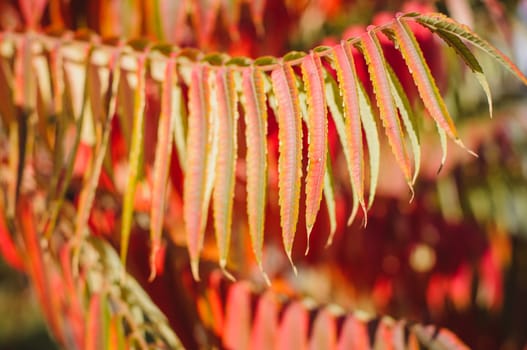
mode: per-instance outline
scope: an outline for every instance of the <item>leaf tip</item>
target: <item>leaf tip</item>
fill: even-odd
[[[464,145],[464,144],[459,138],[455,140],[455,143],[458,145],[466,151],[471,155],[476,158],[479,158],[479,155],[475,152],[470,149]]]
[[[220,266],[222,273],[226,278],[232,282],[236,282],[236,278],[226,269],[226,261],[225,259],[221,259],[220,262]]]
[[[199,272],[199,259],[192,259],[190,263],[191,265],[191,270],[193,277],[195,281],[200,281]]]
[[[295,276],[298,276],[298,272],[296,267],[293,261],[292,256],[292,251],[290,250],[289,249],[286,253],[289,261],[293,270]]]

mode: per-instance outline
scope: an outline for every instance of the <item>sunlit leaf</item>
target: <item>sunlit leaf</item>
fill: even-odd
[[[420,96],[426,108],[435,121],[445,130],[448,136],[455,140],[459,139],[456,129],[437,86],[415,37],[408,24],[399,20],[394,22],[392,28],[395,34],[399,49],[405,61],[417,87]]]
[[[361,47],[368,66],[368,70],[375,94],[380,115],[391,148],[397,162],[402,171],[405,178],[411,188],[412,170],[411,163],[405,146],[402,132],[389,84],[388,75],[385,68],[386,64],[376,33],[371,30],[361,36]]]
[[[406,17],[401,21],[414,20],[435,32],[437,31],[449,33],[469,42],[471,44],[479,48],[490,56],[511,72],[515,76],[527,86],[527,78],[512,61],[499,50],[479,36],[466,26],[455,21],[442,14],[436,13],[429,14],[421,14],[415,17]]]
[[[298,92],[295,87],[295,81],[293,69],[289,65],[285,64],[272,72],[272,78],[273,90],[277,99],[278,105],[279,149],[279,193],[280,219],[282,230],[283,241],[286,253],[292,263],[291,253],[298,219],[300,194],[300,182],[302,174],[302,130],[301,113],[298,101]]]
[[[355,70],[355,65],[350,45],[344,41],[339,45],[334,46],[333,50],[337,75],[343,106],[345,129],[345,136],[346,144],[342,146],[348,149],[348,155],[349,159],[348,164],[351,182],[354,195],[354,201],[358,201],[366,217],[366,210],[364,202],[364,170],[362,133],[360,113],[360,106],[358,98],[358,79]],[[354,218],[350,217],[350,223]]]
[[[247,209],[249,230],[256,259],[258,265],[262,270],[262,252],[264,229],[267,186],[267,111],[265,95],[263,84],[263,74],[258,68],[250,67],[245,69],[243,73],[242,96],[246,129],[246,145],[247,149],[246,156],[247,186]]]
[[[327,150],[327,137],[328,130],[326,104],[324,89],[324,83],[320,58],[313,52],[302,60],[302,73],[307,95],[307,99],[308,115],[307,119],[308,139],[308,164],[306,174],[306,184],[305,188],[306,194],[306,224],[308,235],[308,240],[319,210],[324,184]]]
[[[217,105],[217,111],[218,137],[217,139],[219,152],[216,160],[215,173],[215,179],[213,197],[214,221],[217,242],[220,256],[219,263],[222,270],[226,267],[230,241],[232,226],[232,213],[235,179],[235,174],[237,154],[237,121],[238,117],[237,108],[237,95],[234,84],[233,72],[226,68],[219,68],[216,73],[216,82],[215,89]]]
[[[189,112],[187,142],[187,161],[184,182],[184,217],[188,248],[191,259],[194,278],[199,279],[198,265],[199,261],[199,255],[203,245],[206,223],[208,214],[209,200],[206,195],[207,169],[209,134],[210,125],[208,119],[210,107],[207,97],[210,92],[207,80],[208,71],[205,66],[195,66],[192,72],[188,100]]]
[[[386,66],[389,76],[390,87],[392,91],[392,95],[409,138],[414,160],[414,173],[412,179],[412,184],[414,184],[420,169],[421,153],[420,143],[418,133],[417,125],[414,124],[415,119],[411,105],[397,76],[390,66]]]

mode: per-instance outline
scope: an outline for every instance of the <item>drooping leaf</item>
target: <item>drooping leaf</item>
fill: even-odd
[[[213,197],[214,223],[217,243],[220,257],[220,268],[225,269],[227,262],[232,226],[232,212],[234,193],[236,161],[237,157],[237,121],[238,117],[237,108],[237,95],[234,84],[233,72],[228,68],[219,68],[216,73],[216,81],[215,90],[218,107],[217,111],[218,137],[217,141],[219,150],[215,168],[215,179]]]
[[[355,71],[355,64],[349,43],[343,41],[340,45],[333,46],[333,52],[335,59],[335,63],[340,90],[340,93],[342,97],[345,127],[346,143],[343,147],[348,148],[348,155],[350,159],[348,163],[353,192],[354,192],[354,201],[358,201],[363,210],[366,218],[366,210],[364,202],[364,170],[362,133],[360,113],[361,113],[358,97],[357,75]]]
[[[262,251],[264,230],[267,180],[267,110],[266,106],[263,77],[263,73],[257,68],[253,67],[249,67],[244,70],[243,74],[242,93],[246,131],[246,145],[247,149],[246,156],[247,184],[247,209],[249,230],[252,242],[252,245],[258,266],[262,269]]]
[[[165,75],[162,86],[161,99],[161,110],[158,125],[158,131],[153,173],[152,202],[150,216],[150,242],[151,246],[150,259],[150,280],[155,279],[157,257],[158,253],[161,248],[161,240],[166,203],[168,178],[172,148],[172,140],[174,133],[175,115],[179,111],[173,111],[172,92],[176,75],[175,69],[176,63],[174,57],[170,57],[166,62]]]
[[[282,230],[283,241],[286,253],[292,264],[291,253],[298,219],[302,168],[302,130],[301,113],[298,101],[298,91],[296,91],[294,73],[292,67],[287,64],[283,64],[272,72],[272,78],[273,90],[277,99],[278,105],[279,149],[279,193],[280,219]]]
[[[311,54],[305,57],[302,62],[302,72],[305,88],[306,86],[308,114],[307,120],[308,138],[308,163],[306,175],[306,183],[305,187],[306,195],[306,224],[308,235],[307,241],[309,246],[309,237],[317,216],[320,206],[324,184],[327,150],[328,132],[326,103],[324,89],[324,84],[321,61],[316,53],[311,52]]]
[[[489,85],[485,75],[483,69],[474,55],[464,42],[458,37],[448,32],[436,31],[436,34],[451,47],[454,49],[457,54],[464,62],[469,69],[473,72],[486,95],[489,108],[489,113],[492,118],[493,112],[493,102],[491,93]]]
[[[446,132],[448,136],[460,143],[456,128],[437,87],[421,50],[413,33],[406,22],[398,20],[393,23],[391,28],[394,32],[398,47],[408,67],[424,105],[432,117]]]
[[[75,95],[81,94],[80,100],[74,96],[70,96],[72,101],[71,102],[74,111],[76,134],[67,159],[66,164],[62,165],[58,172],[54,181],[52,178],[50,191],[52,200],[49,214],[46,221],[45,235],[48,239],[53,232],[69,185],[72,177],[75,163],[85,124],[84,122],[88,96],[89,77],[88,72],[93,50],[91,45],[86,48],[84,62],[80,70],[75,69],[73,70],[64,69],[65,82],[69,88],[70,94]],[[83,87],[81,91],[75,90],[77,93],[72,92],[72,87],[80,84]],[[58,181],[61,174],[63,177],[61,182]],[[60,130],[61,135],[65,130]]]
[[[324,186],[323,191],[329,218],[330,224],[330,230],[328,238],[326,245],[330,245],[336,232],[337,224],[336,214],[335,195],[335,188],[332,169],[331,164],[331,158],[328,153],[326,160],[326,167],[324,179]]]
[[[526,85],[527,85],[527,78],[511,60],[499,50],[479,36],[466,26],[455,21],[442,14],[436,13],[429,14],[421,14],[415,17],[409,17],[401,18],[401,21],[414,20],[429,29],[435,32],[445,32],[456,36],[461,39],[468,41],[471,44],[479,48],[498,62]]]
[[[188,106],[189,113],[187,143],[187,161],[184,182],[184,206],[183,211],[188,248],[191,259],[192,272],[195,279],[199,279],[198,267],[199,263],[199,256],[203,243],[208,212],[209,200],[206,194],[208,146],[210,128],[208,118],[210,107],[207,97],[210,92],[207,80],[208,70],[205,66],[196,65],[192,71],[189,89]]]
[[[442,151],[442,156],[440,166],[438,169],[438,173],[440,172],[444,164],[445,164],[448,153],[448,149],[447,136],[445,131],[441,128],[439,124],[436,123],[436,125],[440,141],[440,143]]]
[[[417,126],[413,122],[415,119],[409,100],[397,76],[391,67],[387,66],[387,70],[389,74],[389,78],[390,86],[395,103],[399,111],[400,116],[409,138],[414,160],[414,173],[412,179],[412,184],[414,184],[420,169],[421,151]]]
[[[121,226],[121,263],[126,266],[126,262],[129,240],[133,222],[135,194],[142,166],[141,161],[144,150],[144,130],[146,94],[146,71],[147,57],[146,53],[142,53],[137,60],[137,72],[136,70],[137,82],[135,89],[132,134],[129,157],[128,182],[124,193]]]
[[[120,73],[119,61],[120,56],[117,51],[110,60],[109,65],[109,72],[106,96],[104,107],[106,110],[106,119],[103,128],[103,134],[100,142],[97,147],[92,165],[89,169],[84,180],[84,184],[80,194],[78,203],[74,237],[78,246],[84,234],[89,215],[92,208],[96,190],[99,180],[105,155],[106,155],[110,137],[112,120],[115,114],[117,89]]]
[[[187,162],[186,147],[187,124],[188,116],[181,89],[180,85],[176,85],[172,87],[172,95],[171,99],[172,103],[172,107],[171,107],[174,119],[174,135],[173,137],[178,158],[180,166],[183,172],[185,172]]]
[[[397,162],[402,171],[405,178],[411,188],[412,168],[411,163],[404,143],[403,136],[396,109],[391,92],[389,84],[388,75],[386,71],[386,63],[382,53],[382,50],[375,32],[371,30],[361,36],[361,47],[368,66],[368,69],[380,114],[390,146]]]
[[[351,183],[352,172],[351,147],[347,147],[348,139],[344,117],[343,104],[337,84],[327,71],[325,73],[324,79],[325,81],[325,89],[327,104],[334,122],[339,140],[343,148],[343,151]],[[351,223],[358,212],[359,204],[357,193],[353,190],[353,206],[347,223]],[[328,243],[330,243],[332,239],[332,235],[329,236]]]
[[[370,100],[361,83],[359,82],[359,87],[358,91],[359,95],[359,101],[361,113],[361,120],[368,148],[369,166],[369,176],[370,184],[369,188],[368,209],[372,206],[375,196],[378,179],[380,163],[380,145],[378,132]]]

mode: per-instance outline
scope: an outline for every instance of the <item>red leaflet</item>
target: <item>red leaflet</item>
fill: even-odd
[[[235,283],[229,290],[226,306],[225,317],[225,322],[222,336],[223,346],[227,349],[249,349],[251,331],[250,327],[251,323],[251,297],[249,283]]]
[[[287,308],[282,318],[276,339],[275,349],[279,350],[298,349],[300,350],[307,349],[307,341],[309,318],[308,314],[304,306],[298,301],[293,301]]]
[[[4,210],[3,206],[0,206],[0,252],[3,258],[10,266],[20,271],[24,271],[24,262],[22,257],[19,252],[17,247],[10,234],[4,217]]]
[[[298,219],[302,168],[302,133],[301,114],[298,93],[295,83],[295,79],[293,69],[288,64],[284,64],[272,72],[272,83],[278,106],[279,148],[279,192],[280,220],[282,229],[283,241],[287,256],[292,263],[291,253]]]
[[[166,207],[167,187],[169,169],[172,150],[173,133],[174,123],[175,119],[173,113],[179,111],[172,111],[172,93],[175,76],[175,59],[172,57],[166,61],[165,77],[162,88],[161,105],[161,111],[159,119],[157,141],[154,164],[153,174],[152,203],[151,207],[150,226],[151,252],[150,253],[150,280],[155,279],[156,269],[156,257],[161,247],[161,240],[163,225],[163,221]]]
[[[352,187],[363,210],[366,216],[366,210],[364,200],[364,167],[362,134],[360,112],[360,106],[358,94],[358,86],[357,75],[355,71],[355,65],[350,45],[343,41],[341,44],[333,47],[336,64],[337,77],[343,98],[344,116],[346,139],[347,145],[342,145],[348,149],[349,164],[349,169]]]
[[[342,329],[339,339],[338,348],[339,350],[352,349],[370,349],[370,342],[369,338],[368,331],[364,322],[359,321],[356,317],[351,315],[347,317]]]
[[[433,118],[447,133],[454,140],[458,139],[457,131],[432,76],[429,68],[425,61],[423,54],[419,46],[413,33],[405,22],[397,19],[391,27],[395,34],[397,41],[399,50],[400,50],[417,87],[420,96],[425,106]]]
[[[271,291],[269,291],[260,297],[253,323],[253,326],[251,334],[251,338],[250,349],[259,350],[273,349],[275,346],[274,342],[277,336],[278,329],[278,309],[279,305]],[[286,335],[287,338],[290,335]]]
[[[336,349],[337,344],[336,335],[337,331],[336,328],[336,324],[334,316],[326,309],[322,309],[318,314],[314,322],[313,327],[310,338],[309,347],[310,350],[325,349]]]
[[[311,54],[305,57],[302,62],[302,74],[307,93],[308,115],[307,119],[308,137],[308,163],[306,177],[306,215],[305,213],[308,236],[308,248],[309,246],[309,237],[318,213],[322,196],[322,191],[324,187],[324,179],[326,163],[328,133],[327,118],[327,113],[321,62],[319,57],[312,51]]]
[[[390,146],[398,164],[401,169],[406,180],[410,187],[412,179],[412,167],[405,145],[401,128],[398,117],[397,111],[391,94],[389,82],[385,66],[385,61],[382,55],[382,50],[375,33],[371,31],[369,31],[361,36],[361,43],[364,56],[368,65],[368,69],[379,109],[380,114]]]

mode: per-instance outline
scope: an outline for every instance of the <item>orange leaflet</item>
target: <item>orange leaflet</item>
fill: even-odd
[[[244,100],[244,114],[246,129],[246,145],[247,149],[246,156],[247,184],[247,202],[248,224],[253,248],[258,266],[262,269],[262,250],[264,229],[267,179],[267,119],[266,98],[264,90],[263,74],[258,68],[250,67],[243,71],[243,87],[242,91]]]
[[[349,159],[348,163],[352,186],[358,200],[365,214],[366,210],[364,200],[364,158],[360,112],[360,106],[358,92],[358,83],[353,56],[350,45],[343,41],[341,44],[333,47],[336,64],[337,77],[343,98],[346,145],[342,146],[348,148],[348,155]]]
[[[237,95],[234,84],[233,72],[228,68],[222,67],[217,70],[216,75],[216,84],[215,88],[217,105],[217,125],[218,129],[217,142],[218,152],[215,167],[215,178],[213,196],[214,224],[216,237],[220,258],[220,266],[223,270],[226,266],[231,234],[233,198],[234,196],[235,174],[237,154]]]
[[[301,181],[302,171],[302,133],[301,114],[298,93],[295,83],[295,79],[293,69],[288,64],[283,64],[272,72],[272,83],[278,106],[279,148],[279,171],[278,178],[280,215],[280,219],[282,230],[283,241],[286,253],[292,264],[291,253],[298,219]]]
[[[447,133],[452,138],[456,140],[458,139],[457,131],[432,76],[429,68],[425,61],[423,54],[419,46],[413,33],[405,22],[397,19],[390,28],[393,29],[398,47],[405,61],[417,87],[420,96],[425,106],[432,117]]]
[[[324,83],[320,58],[313,51],[311,54],[305,57],[302,62],[302,74],[307,94],[308,115],[307,119],[308,139],[308,163],[306,177],[306,224],[308,235],[308,240],[319,210],[324,186],[324,181],[327,151],[328,130],[327,121],[327,109],[324,88]]]

